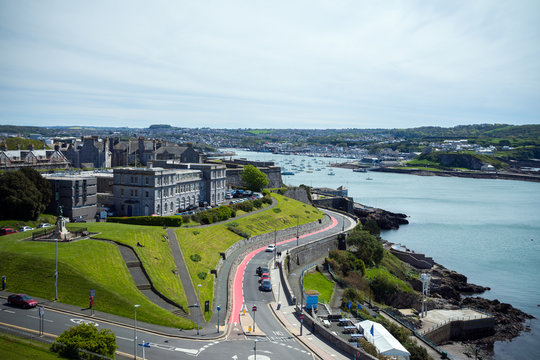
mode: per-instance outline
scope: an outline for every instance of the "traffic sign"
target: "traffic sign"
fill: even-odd
[[[150,348],[150,343],[148,342],[143,342],[142,344],[138,344],[138,345],[143,347]]]
[[[253,305],[252,310],[253,312],[257,311],[257,306],[255,305]]]
[[[90,292],[90,296],[93,297],[95,296],[95,289],[91,289]]]
[[[39,309],[39,314],[40,316],[44,316],[44,308],[42,305]]]
[[[300,320],[303,320],[304,318],[304,314],[300,314],[299,317]]]

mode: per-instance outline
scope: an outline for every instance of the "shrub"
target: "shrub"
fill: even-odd
[[[279,208],[275,208],[274,207],[273,212],[278,213],[282,212],[281,211],[281,209]]]
[[[200,272],[196,275],[202,280],[203,280],[207,277],[207,273],[205,272]]]
[[[107,357],[114,358],[115,352],[117,348],[115,335],[110,329],[102,329],[98,331],[94,325],[84,323],[70,328],[62,333],[54,342],[51,347],[51,351],[58,353],[63,357],[69,358],[100,359],[102,355]],[[86,350],[99,355],[94,356],[82,353],[79,357],[79,349]]]
[[[202,258],[201,257],[199,254],[192,254],[191,256],[190,254],[190,259],[195,262],[200,262]]]
[[[264,196],[262,199],[263,203],[270,204],[272,204],[272,199],[270,195],[266,195],[268,196]]]
[[[227,229],[236,234],[247,239],[248,238],[250,237],[250,234],[238,228],[238,224],[233,222],[234,223],[230,223],[227,225]]]
[[[108,217],[107,222],[121,223],[126,224],[138,225],[151,226],[159,226],[178,227],[182,226],[183,221],[181,216],[177,216],[162,217],[160,216],[138,216],[136,217]]]
[[[261,199],[257,199],[253,201],[253,206],[258,209],[262,207],[263,205],[263,203]]]
[[[199,235],[200,233],[200,231],[196,230],[192,232],[194,235]]]

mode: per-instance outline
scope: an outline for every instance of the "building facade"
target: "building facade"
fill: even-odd
[[[75,141],[70,144],[66,144],[68,148],[62,148],[62,152],[70,162],[72,167],[81,168],[107,168],[111,167],[111,152],[109,146],[109,138],[101,139],[95,135],[90,137],[82,137],[80,141]]]
[[[88,221],[94,221],[96,216],[97,206],[97,184],[96,177],[92,176],[77,174],[44,174],[43,176],[51,183],[52,196],[51,201],[48,206],[47,211],[54,214],[59,214],[59,207],[62,206],[62,215],[69,218],[73,221],[81,220]]]
[[[225,201],[225,195],[227,191],[227,167],[221,164],[207,163],[187,163],[171,160],[158,160],[153,162],[158,166],[165,168],[175,169],[191,169],[200,170],[202,175],[201,188],[201,202],[206,203],[209,205],[216,205]]]
[[[28,150],[8,150],[4,148],[0,149],[0,169],[5,170],[18,169],[26,167],[30,167],[37,170],[42,169],[63,169],[68,168],[69,164],[68,160],[60,151],[56,150],[42,149],[44,150],[35,150],[31,145]]]
[[[197,205],[201,200],[201,171],[193,169],[170,169],[148,166],[144,168],[121,168],[113,170],[113,191],[116,216],[147,216],[151,215],[168,216],[173,215],[193,205]]]

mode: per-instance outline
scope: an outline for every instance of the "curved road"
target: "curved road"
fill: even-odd
[[[208,359],[255,359],[255,345],[257,360],[280,359],[312,359],[317,357],[306,348],[277,320],[268,304],[275,300],[272,292],[265,293],[258,289],[258,276],[254,273],[257,266],[267,265],[273,261],[273,253],[264,252],[266,245],[248,254],[237,269],[233,286],[233,303],[227,335],[216,340],[192,339],[181,338],[183,331],[178,331],[176,336],[167,336],[157,332],[137,331],[138,344],[143,340],[150,343],[150,348],[146,349],[146,359],[186,359],[197,357]],[[20,329],[32,329],[39,330],[39,317],[37,309],[17,309],[3,303],[0,307],[0,327],[5,328],[9,324]],[[46,309],[44,319],[44,332],[52,337],[58,335],[71,326],[90,319],[79,314]],[[122,323],[115,323],[93,320],[100,328],[110,328],[116,335],[120,353],[133,358],[134,346],[134,334],[133,323],[124,318]],[[340,232],[351,225],[350,219],[339,216],[331,216],[332,224],[326,228],[300,237],[299,244],[304,244],[322,239]],[[239,315],[243,306],[247,307],[250,315],[253,304],[257,306],[256,320],[257,336],[246,337],[239,324]],[[278,243],[277,249],[282,252],[296,246],[296,236]],[[139,357],[142,355],[141,347],[137,345]]]

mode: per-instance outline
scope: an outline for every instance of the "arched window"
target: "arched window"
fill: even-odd
[[[164,209],[165,214],[168,210],[167,203],[165,203],[164,208]]]
[[[161,208],[159,204],[157,205],[157,209],[156,213],[159,214],[161,213]]]

